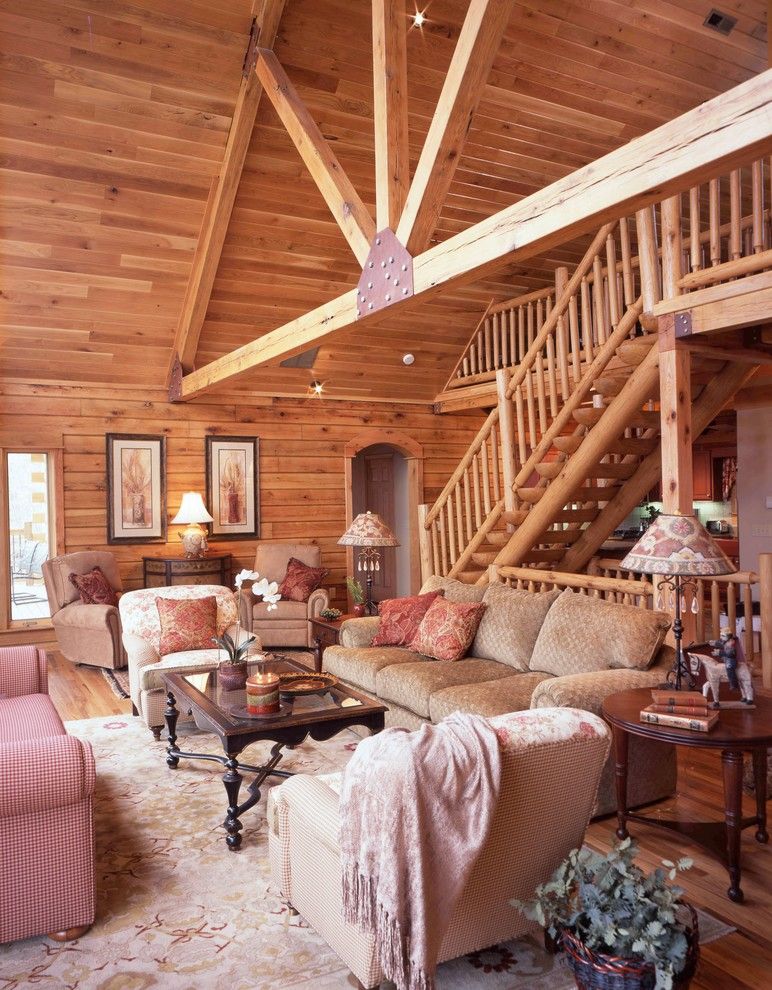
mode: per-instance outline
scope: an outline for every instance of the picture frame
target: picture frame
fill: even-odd
[[[158,543],[166,543],[167,525],[166,481],[166,438],[162,435],[106,434],[107,500],[107,545]]]
[[[259,492],[259,437],[221,436],[206,436],[205,466],[207,506],[214,520],[208,524],[211,538],[218,541],[257,538],[260,530]]]

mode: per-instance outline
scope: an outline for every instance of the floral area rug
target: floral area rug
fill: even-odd
[[[269,883],[265,789],[258,805],[244,815],[243,847],[236,855],[227,850],[221,825],[226,803],[218,765],[184,760],[175,772],[165,766],[165,743],[156,741],[137,718],[116,716],[67,723],[69,732],[92,743],[97,763],[96,817],[97,919],[89,933],[78,941],[60,945],[41,937],[0,946],[0,990],[34,987],[56,990],[269,990],[282,987],[325,990],[354,987],[353,977],[332,950],[297,916],[291,917]],[[547,955],[535,934],[441,965],[438,975],[439,990],[503,989],[567,990],[575,985],[561,958]],[[282,768],[309,773],[329,773],[344,767],[359,740],[350,730],[324,743],[309,742],[286,754]],[[192,729],[182,748],[221,754],[216,738]],[[733,930],[701,913],[702,942],[711,941]],[[251,746],[246,759],[259,764],[272,744]]]

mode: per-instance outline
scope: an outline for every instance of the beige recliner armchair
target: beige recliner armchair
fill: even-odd
[[[252,594],[251,590],[245,587],[242,591],[241,606],[241,626],[257,635],[265,648],[278,647],[311,648],[310,620],[329,605],[329,595],[325,589],[320,588],[312,592],[306,603],[282,599],[270,612],[260,598]],[[285,576],[290,558],[294,557],[310,567],[321,567],[321,550],[316,544],[298,543],[293,544],[264,541],[257,545],[254,569],[260,576],[280,584]]]
[[[567,853],[581,844],[592,811],[600,776],[610,745],[610,730],[600,717],[578,709],[558,708],[516,712],[491,718],[502,747],[502,773],[499,801],[487,840],[456,905],[441,947],[440,963],[518,936],[535,926],[509,904],[513,898],[531,900],[536,885],[548,879]],[[383,979],[373,939],[356,927],[345,924],[342,914],[342,886],[338,835],[340,824],[338,807],[341,773],[320,777],[298,774],[268,792],[269,856],[273,882],[290,905],[320,934],[351,970],[362,987],[377,987]]]
[[[70,574],[83,575],[98,565],[118,596],[123,588],[117,562],[112,553],[104,551],[82,551],[60,556],[43,562],[42,569],[52,620],[60,650],[65,657],[75,663],[84,663],[112,669],[126,667],[126,659],[122,645],[119,612],[116,606],[97,604],[83,604],[77,589],[70,580]]]

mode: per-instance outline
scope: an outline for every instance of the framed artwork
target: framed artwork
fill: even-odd
[[[259,475],[258,460],[259,438],[216,436],[207,436],[206,441],[206,479],[207,505],[214,521],[209,525],[212,538],[217,540],[254,538],[259,536]]]
[[[106,434],[107,487],[107,544],[163,543],[166,539],[167,521],[165,467],[165,436]]]

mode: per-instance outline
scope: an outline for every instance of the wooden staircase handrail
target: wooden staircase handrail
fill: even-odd
[[[556,327],[559,319],[565,315],[570,301],[577,291],[583,279],[592,266],[594,260],[601,250],[605,250],[606,237],[613,231],[616,221],[603,226],[597,233],[554,305],[538,332],[522,361],[517,366],[508,385],[507,394],[510,398],[519,384],[523,381],[543,349],[548,339]]]
[[[498,407],[494,407],[489,414],[439,496],[427,514],[424,525],[427,530],[439,514],[449,495],[454,489],[483,443],[490,435],[492,426],[498,421],[499,415]]]
[[[456,380],[455,376],[462,364],[476,338],[479,331],[491,311],[494,301],[492,297],[485,310],[477,323],[451,372],[443,390],[444,391],[453,386]],[[465,384],[465,379],[461,379]]]
[[[646,579],[634,580],[609,578],[598,575],[567,573],[534,568],[492,564],[489,568],[489,575],[495,578],[512,579],[531,582],[535,584],[550,584],[562,587],[579,588],[603,592],[626,595],[633,597],[654,597],[654,584]]]
[[[488,315],[494,315],[498,313],[507,311],[529,303],[548,298],[554,294],[554,286],[549,286],[542,289],[536,290],[514,297],[491,306],[487,312]]]
[[[495,526],[505,508],[503,497],[495,504],[477,532],[448,573],[448,577],[453,577],[465,570],[473,555],[485,540],[488,534]]]

